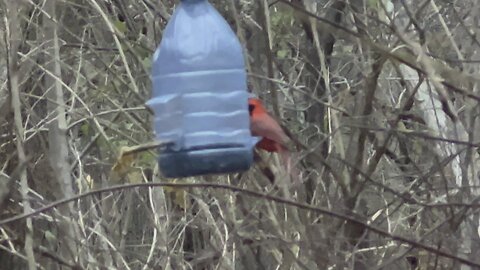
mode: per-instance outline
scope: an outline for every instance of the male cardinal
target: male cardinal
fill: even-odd
[[[251,132],[253,136],[259,136],[263,138],[255,146],[259,148],[265,150],[269,152],[276,152],[280,153],[286,151],[288,152],[287,146],[289,141],[288,137],[277,122],[271,117],[259,99],[250,97],[249,100],[250,126]]]
[[[258,136],[263,138],[256,144],[257,148],[270,152],[275,152],[279,154],[283,162],[287,167],[287,171],[296,175],[297,171],[291,172],[291,158],[288,146],[290,140],[278,123],[271,117],[263,105],[261,99],[250,97],[248,101],[249,103],[250,125],[251,132],[253,136]],[[298,176],[294,176],[295,180],[298,180]]]

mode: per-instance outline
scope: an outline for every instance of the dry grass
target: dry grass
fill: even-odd
[[[457,1],[393,1],[393,13],[389,1],[316,1],[257,1],[243,0],[211,1],[230,23],[246,48],[249,84],[290,132],[298,147],[295,157],[302,183],[293,184],[276,156],[260,153],[263,161],[241,174],[163,180],[157,171],[155,151],[142,151],[119,157],[122,148],[152,141],[151,114],[143,105],[150,96],[150,59],[176,1],[129,0],[125,1],[24,1],[4,0],[0,5],[0,54],[0,112],[0,261],[5,269],[385,269],[460,269],[461,265],[479,268],[479,161],[480,137],[479,44],[476,23],[480,10],[475,0]]]

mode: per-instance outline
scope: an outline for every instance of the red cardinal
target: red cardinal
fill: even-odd
[[[270,152],[275,152],[279,154],[286,167],[288,173],[292,175],[294,180],[298,182],[299,180],[299,171],[291,167],[291,156],[288,148],[288,144],[290,140],[278,123],[269,114],[259,99],[250,97],[249,100],[250,126],[251,132],[253,136],[258,136],[263,138],[256,144],[257,148]]]
[[[277,122],[270,116],[259,99],[255,98],[249,98],[250,127],[252,135],[262,137],[262,139],[255,146],[259,148],[265,150],[269,152],[276,152],[280,153],[285,151],[288,152],[287,145],[289,141],[288,137]]]

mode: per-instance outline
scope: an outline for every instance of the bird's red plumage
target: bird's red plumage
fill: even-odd
[[[253,136],[258,136],[263,138],[256,144],[257,148],[270,152],[275,152],[279,154],[287,169],[287,172],[292,175],[292,177],[295,182],[299,182],[300,173],[292,164],[291,154],[287,146],[290,140],[286,134],[274,118],[270,116],[260,100],[256,98],[249,98],[250,126],[251,132]]]
[[[256,146],[261,149],[265,150],[269,152],[279,152],[283,150],[286,150],[286,146],[289,140],[288,136],[285,133],[280,126],[268,113],[259,99],[253,98],[249,98],[249,102],[250,116],[251,124],[250,124],[252,135],[262,137],[262,139],[258,142]]]

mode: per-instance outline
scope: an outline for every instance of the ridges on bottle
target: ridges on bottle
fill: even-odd
[[[248,98],[244,58],[239,41],[229,26],[222,17],[206,0],[183,2],[177,7],[164,32],[161,43],[154,55],[152,72],[153,96],[147,103],[155,112],[154,124],[157,140],[174,140],[175,146],[160,155],[160,163],[172,165],[171,161],[195,162],[199,158],[217,158],[208,163],[213,171],[229,171],[228,163],[232,170],[246,169],[250,166],[253,147],[256,141],[250,134],[248,108]],[[237,158],[242,165],[234,165],[235,160],[226,161],[233,157]],[[183,159],[174,158],[170,155],[181,153]],[[184,164],[182,170],[190,170]],[[203,149],[208,151],[203,153],[197,152]],[[192,172],[183,172],[183,174],[195,174]],[[199,168],[202,172],[208,169]],[[213,153],[214,148],[217,152]]]

